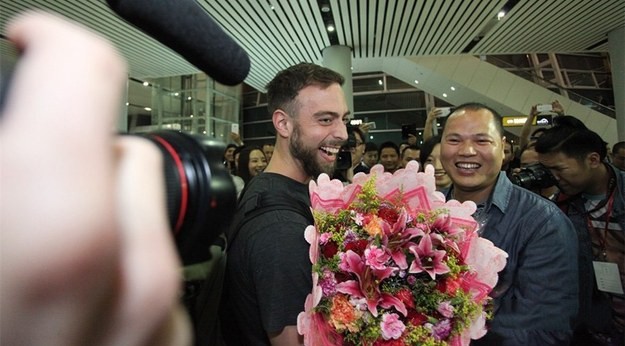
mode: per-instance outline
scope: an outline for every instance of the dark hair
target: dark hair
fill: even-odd
[[[403,159],[404,153],[408,150],[415,150],[419,151],[420,149],[421,148],[416,145],[407,145],[402,151],[399,157]]]
[[[483,109],[489,111],[493,116],[497,131],[503,138],[504,134],[504,131],[502,119],[501,115],[496,111],[490,107],[480,103],[474,102],[468,102],[470,103],[465,103],[458,106],[452,110],[450,116],[459,111],[462,110],[478,111]]]
[[[366,142],[365,145],[365,152],[376,151],[377,153],[378,149],[377,145],[373,142]]]
[[[622,141],[615,143],[612,149],[612,152],[615,153],[622,149],[625,149],[625,141]]]
[[[432,137],[427,140],[422,144],[421,149],[419,160],[422,167],[425,167],[425,163],[436,145],[441,143],[441,135],[437,135]]]
[[[319,86],[325,89],[329,86],[336,83],[342,85],[345,79],[337,72],[321,66],[309,63],[300,63],[279,72],[266,86],[267,91],[268,107],[269,114],[273,114],[278,109],[282,109],[291,116],[297,115],[298,105],[294,102],[297,96],[302,89],[311,85]]]
[[[539,137],[536,135],[540,134],[544,134],[544,132],[548,129],[544,128],[539,128],[535,130],[530,134],[530,139],[533,139]]]
[[[399,148],[398,145],[391,141],[388,141],[383,143],[379,146],[378,153],[381,158],[381,153],[383,149],[388,148],[393,148],[396,153],[397,153],[398,157],[400,156]]]
[[[359,135],[363,143],[367,144],[366,139],[366,137],[363,132],[359,127],[355,126],[351,127],[348,127],[348,131],[350,131]]]
[[[559,116],[554,118],[554,122],[555,126],[547,130],[536,140],[535,151],[541,154],[561,152],[567,156],[581,161],[590,153],[595,152],[599,154],[601,160],[604,160],[607,154],[607,145],[598,134],[590,130],[579,120],[571,116]]]
[[[264,157],[264,153],[260,147],[256,146],[251,146],[243,149],[240,153],[239,158],[239,162],[237,175],[243,179],[246,184],[250,181],[252,177],[250,176],[249,169],[249,164],[251,152],[257,150],[261,152]]]

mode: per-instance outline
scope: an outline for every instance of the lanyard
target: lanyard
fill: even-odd
[[[592,224],[590,214],[595,211],[601,208],[603,206],[599,206],[590,211],[587,212],[586,217],[587,223],[589,230],[593,230],[598,232],[598,237],[601,248],[603,260],[606,261],[607,259],[607,235],[611,216],[613,208],[614,197],[614,193],[615,189],[613,189],[610,194],[610,196],[606,204],[605,223],[604,231],[602,234],[599,229],[595,228]]]

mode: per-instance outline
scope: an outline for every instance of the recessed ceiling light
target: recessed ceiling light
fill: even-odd
[[[149,86],[149,82],[145,81],[143,82],[143,86]]]
[[[502,10],[503,11],[498,12],[497,16],[497,20],[501,20],[506,14],[506,12]]]
[[[321,11],[325,13],[330,12],[330,6],[327,4],[325,4],[321,6]]]
[[[445,93],[442,94],[443,97],[447,97],[447,94]]]
[[[147,111],[151,111],[152,109],[149,107],[148,107],[143,108]]]
[[[417,80],[413,81],[416,83],[414,84],[419,84],[419,81]]]
[[[192,97],[190,96],[186,99],[188,100],[192,100]]]
[[[454,91],[457,89],[453,86],[452,86],[449,88],[453,91]]]
[[[379,81],[378,79],[378,84],[382,86],[383,85],[383,81],[380,79]]]
[[[327,31],[329,32],[333,32],[335,29],[334,25],[331,24],[327,26]]]

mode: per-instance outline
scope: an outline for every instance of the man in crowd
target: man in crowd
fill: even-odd
[[[393,141],[388,141],[381,144],[379,148],[379,163],[384,166],[384,171],[387,172],[392,173],[400,167],[400,154],[399,147]]]
[[[494,298],[494,318],[490,323],[488,332],[482,339],[475,341],[475,345],[568,345],[571,329],[570,323],[577,311],[578,295],[577,244],[572,224],[554,204],[531,192],[512,184],[501,170],[503,160],[505,139],[500,115],[485,105],[472,103],[459,106],[448,118],[443,131],[441,145],[441,161],[453,183],[446,197],[460,201],[474,201],[478,206],[474,216],[480,226],[479,233],[509,254],[508,261],[503,271],[499,273],[499,281],[491,294]]]
[[[613,165],[622,171],[625,171],[625,141],[622,141],[615,144],[614,145],[612,149],[612,161]]]
[[[344,80],[342,76],[328,69],[312,64],[302,63],[282,71],[267,85],[269,110],[277,136],[275,150],[270,162],[265,171],[250,182],[241,196],[233,227],[228,235],[229,246],[224,298],[221,305],[225,339],[231,345],[288,345],[301,344],[303,340],[298,334],[296,327],[298,313],[302,311],[306,297],[312,288],[311,265],[308,255],[309,244],[304,240],[304,230],[311,222],[307,216],[297,212],[287,206],[302,205],[306,211],[309,206],[308,182],[322,173],[330,174],[334,171],[337,155],[348,137],[346,125],[349,111],[341,86]],[[282,200],[287,207],[258,214],[253,213],[269,198]]]
[[[269,142],[264,144],[263,143],[262,150],[265,155],[267,162],[271,162],[270,161],[273,155],[274,149],[274,144],[273,142]]]
[[[580,317],[575,336],[576,345],[625,345],[623,334],[625,323],[625,298],[623,294],[623,286],[625,282],[625,172],[619,170],[605,161],[607,149],[605,143],[599,135],[589,129],[575,118],[568,116],[558,117],[557,125],[549,129],[537,140],[535,148],[539,155],[539,161],[551,171],[561,192],[557,203],[573,222],[579,239],[580,259]],[[614,282],[612,286],[604,285],[606,281]]]
[[[406,147],[405,147],[401,153],[401,167],[406,167],[407,163],[412,160],[419,161],[420,153],[420,149],[415,145],[410,145]]]
[[[372,142],[365,142],[365,151],[362,160],[361,164],[354,169],[354,173],[364,172],[368,174],[370,172],[370,168],[374,166],[374,165],[378,163],[378,149],[376,144]]]

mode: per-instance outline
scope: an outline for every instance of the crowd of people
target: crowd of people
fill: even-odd
[[[228,232],[227,264],[220,310],[223,338],[228,345],[299,345],[303,341],[297,330],[297,317],[312,286],[309,247],[303,232],[310,223],[308,182],[323,172],[346,180],[380,162],[388,172],[395,172],[412,159],[435,168],[436,187],[449,199],[475,202],[480,234],[508,253],[508,261],[493,292],[493,317],[484,338],[474,341],[474,345],[623,345],[625,261],[625,142],[618,142],[609,150],[603,139],[554,103],[552,108],[560,113],[551,127],[527,134],[517,155],[506,139],[500,115],[488,105],[470,102],[453,108],[439,136],[429,131],[422,147],[410,142],[403,148],[394,142],[367,143],[364,129],[347,127],[350,114],[342,89],[343,76],[319,65],[301,63],[280,71],[267,86],[268,108],[276,133],[276,140],[261,147],[245,146],[236,133],[232,138],[238,144],[227,148],[223,158],[228,170],[242,182],[234,224]],[[45,14],[28,14],[10,24],[7,37],[18,44],[24,52],[2,115],[2,210],[0,315],[2,344],[49,344],[182,345],[190,343],[189,322],[177,301],[180,265],[169,237],[158,151],[141,139],[112,136],[106,130],[113,124],[126,75],[123,61],[108,43],[83,29]],[[510,178],[536,163],[550,176],[552,184],[534,191],[512,183]],[[82,117],[76,104],[58,102],[59,90],[77,100],[98,101],[91,117]],[[336,164],[346,145],[352,160],[337,172]],[[58,117],[70,113],[75,121],[59,126]],[[438,112],[434,108],[427,117],[431,125]],[[30,91],[38,90],[37,102],[31,102]],[[261,213],[253,212],[269,204],[274,207]],[[36,137],[48,144],[42,147],[31,138]]]

